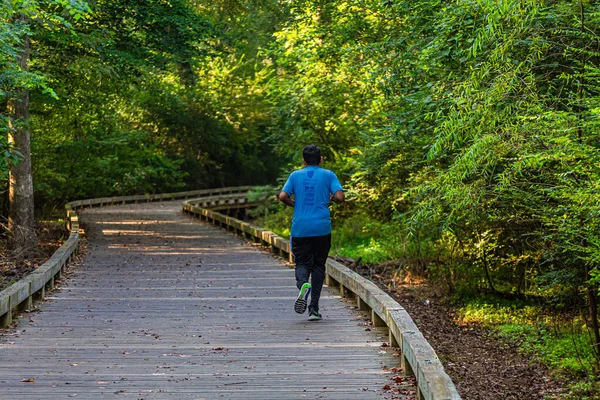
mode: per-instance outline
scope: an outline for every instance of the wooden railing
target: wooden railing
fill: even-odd
[[[165,201],[195,198],[183,202],[183,212],[217,225],[244,237],[270,247],[273,252],[293,262],[289,241],[269,231],[216,211],[248,208],[256,205],[247,200],[247,193],[252,187],[235,187],[153,195],[129,196],[74,201],[66,205],[67,217],[67,225],[71,233],[69,238],[54,254],[51,258],[30,275],[0,292],[0,328],[10,325],[15,312],[31,308],[34,300],[45,296],[45,291],[54,287],[55,280],[60,278],[79,246],[79,224],[76,210],[83,208],[156,201]],[[373,283],[332,259],[328,259],[326,281],[328,286],[338,289],[342,297],[355,299],[358,309],[369,313],[374,326],[388,326],[390,345],[400,348],[402,353],[401,363],[405,372],[416,375],[418,386],[418,395],[421,400],[459,400],[460,396],[435,352],[418,329],[404,308]]]
[[[328,258],[326,272],[326,284],[330,287],[338,289],[342,297],[354,299],[359,310],[368,312],[375,327],[388,327],[390,345],[401,349],[401,366],[406,373],[413,375],[417,378],[419,399],[430,400],[459,400],[460,396],[454,384],[445,371],[441,362],[433,349],[419,330],[412,319],[404,308],[375,284],[334,260]],[[273,252],[293,262],[289,241],[271,232],[249,223],[217,212],[214,206],[226,205],[230,208],[238,202],[246,206],[246,201],[234,195],[222,195],[204,199],[196,199],[183,202],[183,212],[219,226],[246,238],[270,247]]]
[[[32,309],[34,300],[44,298],[46,290],[54,289],[55,280],[60,279],[79,246],[79,225],[76,215],[73,215],[69,223],[72,228],[71,233],[67,241],[53,254],[51,258],[29,275],[0,292],[0,328],[4,328],[11,324],[15,313],[23,310]]]

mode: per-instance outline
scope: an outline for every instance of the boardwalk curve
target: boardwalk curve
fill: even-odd
[[[89,237],[88,253],[83,262],[57,292],[53,292],[38,312],[21,316],[17,328],[0,337],[0,399],[84,398],[89,399],[133,398],[138,399],[373,399],[391,397],[382,390],[391,373],[383,366],[396,366],[399,358],[379,346],[388,339],[384,332],[371,327],[369,332],[347,302],[326,289],[323,301],[324,321],[309,323],[291,310],[295,293],[293,271],[268,254],[217,228],[182,215],[180,202],[136,204],[87,210],[80,213]]]

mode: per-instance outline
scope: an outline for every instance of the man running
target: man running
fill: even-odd
[[[331,245],[331,220],[328,206],[331,200],[337,203],[345,202],[343,189],[336,175],[332,171],[318,167],[323,159],[319,148],[314,145],[308,145],[302,150],[304,169],[292,172],[279,195],[279,199],[285,204],[294,208],[291,232],[291,245],[296,264],[295,272],[297,286],[300,291],[296,300],[294,308],[296,312],[301,314],[305,312],[308,304],[309,320],[314,321],[322,319],[319,309],[319,300],[325,276],[326,262]],[[309,295],[311,299],[309,306],[308,301]]]

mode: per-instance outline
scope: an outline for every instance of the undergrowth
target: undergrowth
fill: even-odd
[[[531,301],[499,299],[491,296],[462,299],[459,305],[461,323],[482,325],[493,329],[500,338],[517,345],[519,351],[548,366],[556,378],[565,381],[568,392],[562,397],[569,400],[582,399],[600,399],[600,388],[594,374],[597,370],[597,362],[593,347],[593,341],[585,322],[579,315],[548,312],[543,303]]]
[[[392,227],[377,221],[372,221],[368,216],[361,214],[339,220],[334,218],[333,225],[331,255],[353,258],[361,258],[362,262],[369,263],[377,263],[392,259],[398,258],[399,254],[397,244],[398,240],[397,233]],[[291,208],[287,208],[265,213],[264,208],[255,215],[254,223],[271,231],[285,238],[289,238],[293,212]]]

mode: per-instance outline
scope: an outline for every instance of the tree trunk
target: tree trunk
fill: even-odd
[[[34,225],[34,209],[33,186],[30,144],[30,132],[28,124],[29,110],[29,90],[24,88],[16,97],[9,100],[7,109],[10,120],[9,126],[8,141],[22,156],[22,160],[16,165],[11,166],[9,176],[9,202],[8,227],[12,234],[12,247],[17,256],[25,256],[36,248],[37,240]],[[29,37],[25,36],[23,42],[23,51],[20,56],[19,64],[22,70],[27,71],[30,52],[30,42]]]
[[[588,305],[588,314],[590,318],[590,323],[593,336],[594,343],[592,347],[598,363],[600,364],[600,326],[598,316],[598,308],[597,299],[598,287],[594,285],[589,282],[591,278],[589,270],[585,265],[585,275],[587,288],[586,289],[587,293]]]
[[[487,253],[485,248],[485,244],[483,244],[482,249],[482,262],[484,269],[486,279],[490,288],[493,293],[497,293],[497,292],[493,284],[489,271],[489,265],[487,257]]]
[[[187,88],[194,86],[196,82],[196,77],[191,64],[188,60],[177,64],[177,67],[181,84],[182,84]]]
[[[600,342],[600,328],[598,318],[598,309],[596,293],[598,288],[594,286],[590,286],[587,288],[588,302],[588,311],[591,321],[591,327],[595,342],[593,346],[594,354],[596,355],[597,361],[600,357],[600,348],[599,350]]]

